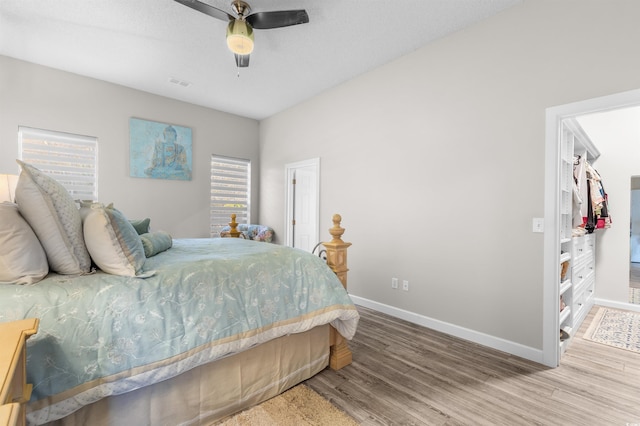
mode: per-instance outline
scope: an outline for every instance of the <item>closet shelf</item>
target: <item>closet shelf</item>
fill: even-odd
[[[568,306],[560,312],[560,320],[559,322],[561,326],[570,316],[571,312],[571,308]]]
[[[563,327],[563,329],[570,337],[564,340],[563,341],[561,337],[559,337],[559,342],[560,352],[563,353],[565,352],[568,346],[571,339],[571,337],[573,333],[573,328],[571,327]]]
[[[574,118],[566,118],[561,121],[558,166],[557,172],[559,193],[557,209],[558,230],[557,234],[559,252],[557,258],[559,260],[555,284],[560,292],[555,302],[560,304],[555,311],[561,329],[554,331],[559,333],[559,356],[565,351],[573,337],[571,330],[577,330],[594,302],[593,292],[595,283],[595,237],[591,234],[573,237],[574,208],[573,197],[574,189],[582,194],[586,188],[586,173],[585,160],[594,161],[599,154],[587,135]],[[588,198],[585,194],[580,196],[585,202]],[[581,212],[580,216],[586,216]]]

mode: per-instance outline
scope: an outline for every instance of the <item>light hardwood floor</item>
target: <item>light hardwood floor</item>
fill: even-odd
[[[361,319],[357,334],[350,346],[353,352],[353,364],[339,371],[325,370],[305,383],[364,425],[620,425],[625,426],[640,425],[640,354],[588,341],[581,337],[595,314],[595,307],[590,313],[562,359],[560,367],[553,369],[510,355],[418,326],[359,306]]]

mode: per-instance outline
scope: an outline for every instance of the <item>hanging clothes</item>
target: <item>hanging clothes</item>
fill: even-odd
[[[612,223],[611,218],[609,214],[608,201],[608,196],[601,181],[600,182],[600,187],[602,192],[603,200],[600,211],[598,215],[598,220],[596,226],[598,229],[605,228],[610,228]]]
[[[572,229],[581,228],[584,223],[583,219],[587,214],[586,205],[585,201],[587,197],[586,186],[585,159],[580,155],[574,156],[573,179],[573,192]]]
[[[608,206],[608,196],[605,191],[602,183],[602,179],[598,172],[585,160],[584,167],[586,182],[587,201],[586,205],[587,211],[583,219],[585,229],[589,233],[596,229],[609,228],[612,222]]]

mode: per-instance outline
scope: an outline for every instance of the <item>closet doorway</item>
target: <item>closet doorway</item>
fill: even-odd
[[[606,182],[610,182],[606,189],[611,198],[614,194],[619,205],[611,209],[613,225],[598,237],[596,260],[597,265],[596,280],[596,304],[625,309],[640,310],[640,306],[628,303],[629,285],[629,269],[630,177],[635,174],[640,175],[640,154],[635,151],[640,148],[640,143],[633,147],[633,151],[625,152],[597,139],[589,129],[584,118],[602,116],[606,113],[640,106],[640,89],[549,108],[546,110],[545,163],[545,218],[543,294],[543,343],[542,364],[553,367],[559,366],[560,354],[558,349],[559,309],[558,257],[560,236],[559,211],[559,196],[560,192],[558,175],[560,168],[560,124],[564,119],[576,118],[602,154],[598,162],[598,167],[604,167],[608,161]],[[618,162],[612,166],[611,159]],[[624,168],[617,163],[626,163]],[[615,180],[616,188],[611,187]]]
[[[602,285],[608,285],[619,280],[629,284],[627,292],[616,299],[640,305],[640,107],[629,107],[579,116],[577,120],[595,144],[608,152],[603,158],[608,159],[616,155],[615,167],[607,173],[607,177],[604,181],[608,192],[613,191],[614,202],[618,204],[617,212],[612,214],[613,222],[612,231],[619,236],[612,236],[608,229],[603,232],[603,238],[609,239],[609,247],[614,246],[619,261],[603,255],[600,264],[604,266],[607,279]],[[613,186],[609,184],[608,176],[612,177]],[[612,271],[620,271],[614,276]],[[613,251],[609,248],[607,253]]]

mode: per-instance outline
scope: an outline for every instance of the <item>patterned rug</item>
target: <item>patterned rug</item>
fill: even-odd
[[[304,385],[299,385],[257,406],[242,412],[220,423],[216,423],[216,426],[348,426],[359,426],[355,420],[334,406],[320,395]]]
[[[640,352],[640,313],[632,312],[600,307],[583,338],[595,342],[635,352]]]

